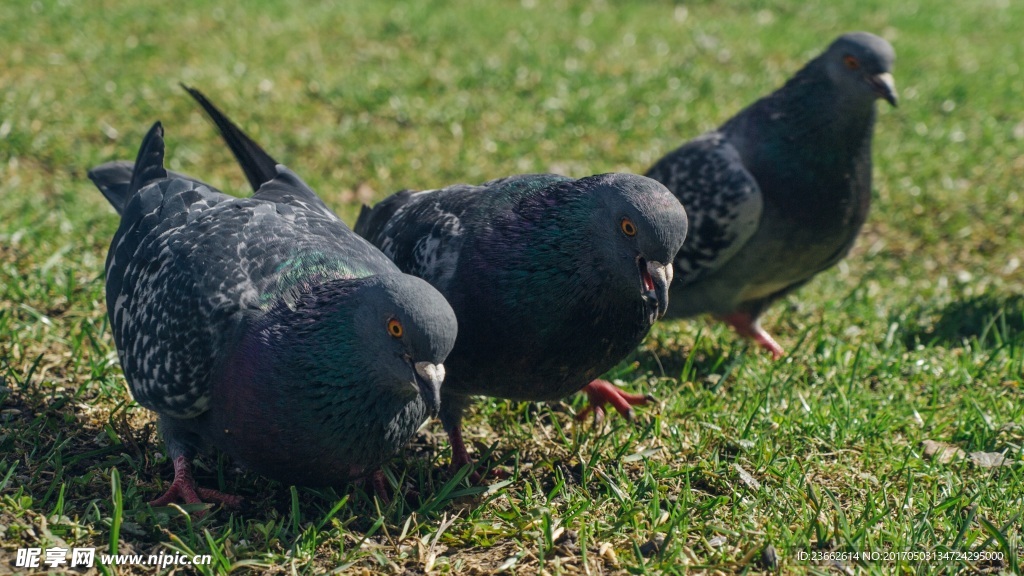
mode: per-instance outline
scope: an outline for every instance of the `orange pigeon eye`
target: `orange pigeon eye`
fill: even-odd
[[[388,321],[387,326],[388,333],[395,338],[401,338],[404,333],[404,329],[400,321],[393,318]]]
[[[855,56],[847,55],[843,57],[843,62],[846,67],[851,70],[856,70],[860,68],[859,62]]]
[[[632,221],[629,217],[624,217],[620,223],[620,228],[625,235],[632,237],[636,235],[637,231],[636,225]]]

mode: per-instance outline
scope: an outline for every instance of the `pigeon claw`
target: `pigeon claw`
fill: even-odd
[[[721,319],[732,327],[741,336],[752,340],[772,355],[773,360],[778,360],[785,355],[784,349],[760,326],[758,319],[746,312],[738,312],[724,316]]]
[[[761,329],[760,332],[753,337],[753,340],[761,347],[770,353],[773,360],[780,360],[785,354],[784,350],[768,333]]]
[[[208,503],[221,505],[228,508],[238,508],[243,501],[242,497],[196,486],[195,482],[192,476],[190,461],[184,456],[178,456],[173,463],[175,475],[172,484],[162,496],[149,502],[150,507],[163,507],[175,502],[181,502],[187,505]],[[199,517],[204,517],[208,510],[202,510],[194,514]]]
[[[634,405],[645,405],[656,400],[653,395],[647,394],[631,394],[624,392],[616,386],[605,380],[597,379],[590,383],[581,390],[588,395],[589,403],[577,416],[577,420],[584,420],[589,413],[593,412],[595,424],[602,422],[605,414],[604,405],[609,403],[623,417],[632,423],[635,417]]]

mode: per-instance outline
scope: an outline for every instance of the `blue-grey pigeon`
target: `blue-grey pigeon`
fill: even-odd
[[[876,115],[875,101],[880,98],[896,106],[897,97],[891,72],[895,55],[890,43],[869,33],[850,33],[839,37],[778,90],[747,107],[716,130],[700,136],[665,156],[650,168],[646,175],[665,184],[686,207],[690,221],[689,238],[675,260],[676,276],[668,317],[688,317],[709,312],[728,323],[741,335],[753,339],[777,358],[783,356],[783,348],[760,326],[759,317],[772,302],[787,295],[846,256],[868,215],[871,193],[871,144]]]
[[[214,502],[236,506],[240,498],[196,486],[191,473],[191,460],[201,447],[214,446],[260,474],[291,484],[328,485],[372,474],[401,448],[427,417],[438,412],[445,359],[454,344],[458,325],[453,311],[441,294],[423,280],[403,273],[376,248],[352,232],[296,175],[281,165],[250,199],[227,196],[194,179],[165,171],[163,130],[158,122],[145,136],[135,164],[109,163],[88,173],[122,216],[106,261],[106,298],[111,328],[123,370],[135,400],[159,415],[158,426],[174,466],[175,479],[165,494],[151,504]]]

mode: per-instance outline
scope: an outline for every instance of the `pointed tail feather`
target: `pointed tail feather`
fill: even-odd
[[[135,162],[125,199],[126,203],[141,189],[150,183],[159,180],[167,179],[167,173],[163,165],[165,146],[163,136],[164,132],[161,124],[158,120],[149,130],[143,140]]]
[[[412,190],[402,190],[383,200],[374,206],[363,205],[354,227],[355,232],[372,243],[376,243],[376,237],[382,233],[384,228],[399,209],[406,204],[413,194]]]
[[[197,89],[181,84],[182,88],[188,92],[200,105],[215,125],[240,165],[253,190],[258,190],[262,184],[272,180],[277,176],[276,161],[211,102]]]
[[[93,168],[88,172],[88,176],[114,208],[118,214],[122,214],[129,199],[129,189],[135,164],[129,161],[112,161]],[[212,190],[217,190],[213,186],[190,176],[178,172],[167,170],[167,177],[172,178],[187,180],[206,187]]]
[[[370,226],[370,222],[373,218],[373,208],[368,205],[363,204],[354,226],[353,229],[362,236],[365,237],[369,230]]]
[[[127,203],[129,186],[134,168],[134,163],[127,161],[116,161],[103,164],[89,170],[88,177],[99,189],[118,214],[122,214]]]

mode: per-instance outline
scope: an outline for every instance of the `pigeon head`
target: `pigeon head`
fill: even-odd
[[[895,55],[893,47],[885,40],[872,34],[863,32],[855,32],[842,35],[833,42],[822,56],[830,78],[844,93],[872,103],[876,98],[882,98],[895,107],[899,103],[892,72]]]
[[[591,189],[592,200],[596,205],[590,212],[589,227],[583,232],[596,251],[597,265],[603,281],[613,290],[642,299],[651,323],[665,314],[668,307],[669,288],[673,278],[672,263],[686,236],[688,223],[685,211],[680,203],[662,184],[646,177],[628,174],[604,174],[581,179],[578,184]]]
[[[400,273],[388,273],[365,278],[333,280],[312,286],[296,286],[294,296],[282,301],[253,327],[246,358],[256,366],[266,365],[266,355],[274,356],[277,373],[264,376],[275,379],[290,378],[295,374],[303,374],[310,388],[323,387],[340,390],[356,382],[370,383],[379,388],[379,398],[405,405],[418,394],[431,414],[436,414],[440,407],[440,389],[445,373],[443,362],[455,344],[457,321],[452,308],[438,291],[421,279]]]
[[[363,343],[365,348],[374,351],[372,371],[380,377],[380,381],[393,383],[397,389],[418,394],[433,415],[440,409],[440,389],[445,373],[443,362],[454,345],[457,332],[457,323],[454,311],[440,293],[424,280],[409,275],[397,273],[376,276],[367,280],[361,296],[361,305],[355,313],[355,337]]]

